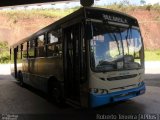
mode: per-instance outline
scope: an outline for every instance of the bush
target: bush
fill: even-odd
[[[150,11],[152,9],[152,5],[148,5],[144,6],[146,10]]]
[[[9,49],[8,44],[7,42],[0,42],[0,63],[9,63],[10,57]]]

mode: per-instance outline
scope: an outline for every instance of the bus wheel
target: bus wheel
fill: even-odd
[[[19,71],[18,77],[20,86],[24,87],[22,86],[24,86],[23,77],[22,73],[20,72]]]
[[[49,85],[49,94],[51,101],[55,101],[57,103],[55,104],[61,105],[59,104],[63,103],[63,100],[61,87],[60,83],[58,81],[54,81],[50,83],[52,84]]]

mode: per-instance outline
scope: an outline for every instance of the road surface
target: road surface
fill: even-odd
[[[144,76],[146,84],[149,86],[160,87],[160,62],[158,61],[156,62],[146,62],[145,65],[145,78]]]
[[[28,87],[27,88],[23,88],[18,85],[16,80],[11,76],[10,75],[9,65],[0,65],[0,113],[3,115],[0,115],[0,120],[5,120],[5,118],[16,118],[13,120],[37,120],[35,119],[42,120],[65,119],[69,119],[73,120],[80,119],[100,119],[104,117],[108,120],[116,118],[122,119],[124,117],[131,117],[135,114],[135,117],[144,118],[143,120],[145,120],[149,118],[150,117],[154,118],[159,119],[160,109],[160,62],[149,62],[145,64],[146,68],[146,73],[145,78],[147,86],[146,94],[124,102],[120,102],[113,104],[108,105],[94,109],[79,109],[66,105],[62,107],[56,106],[55,104],[48,101],[47,100],[43,94],[39,94],[37,91],[32,89]]]

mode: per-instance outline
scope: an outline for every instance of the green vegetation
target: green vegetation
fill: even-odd
[[[66,9],[41,9],[25,10],[12,10],[0,11],[0,14],[7,16],[12,20],[14,20],[15,24],[18,20],[22,19],[26,19],[35,18],[35,19],[43,17],[46,18],[61,18],[77,10],[78,9],[80,8],[78,7],[74,7],[76,8]],[[130,11],[133,11],[139,9],[151,11],[149,10],[155,10],[159,12],[160,14],[160,4],[156,3],[158,4],[150,5],[146,5],[144,0],[140,1],[142,2],[142,6],[138,6],[131,4],[130,4],[128,0],[123,0],[122,2],[118,3],[115,2],[115,3],[109,5],[103,6],[95,6],[98,7],[105,8],[114,10],[121,11],[126,13]]]
[[[149,10],[147,11],[154,10],[160,12],[160,4],[157,3],[152,5],[145,5],[145,4],[141,6],[137,6],[124,1],[125,2],[117,3],[115,1],[115,3],[105,6],[97,6],[100,7],[110,9],[119,11],[123,12],[127,12],[126,13],[130,11],[133,11],[138,9],[143,10]]]
[[[30,10],[12,10],[0,11],[0,14],[7,16],[11,19],[15,20],[19,21],[17,20],[24,19],[28,19],[33,18],[37,19],[42,17],[47,18],[60,18],[65,16],[73,12],[79,8],[73,8],[71,9],[38,9],[34,10],[36,9]]]
[[[160,61],[160,50],[145,50],[145,60],[148,61]]]
[[[6,42],[0,42],[0,63],[8,63],[10,59],[9,48],[8,47],[8,43]]]

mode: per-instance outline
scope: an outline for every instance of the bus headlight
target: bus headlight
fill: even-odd
[[[106,89],[93,88],[91,88],[90,91],[90,93],[97,94],[107,94],[108,92],[108,90]]]
[[[98,89],[95,88],[93,92],[96,93],[98,93]]]
[[[140,86],[145,83],[142,82],[140,82],[139,81],[138,86]]]
[[[140,83],[139,81],[138,86],[141,86],[141,82]]]

